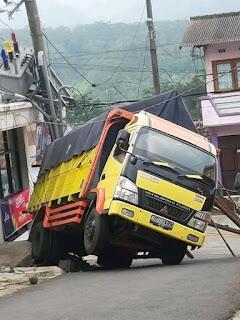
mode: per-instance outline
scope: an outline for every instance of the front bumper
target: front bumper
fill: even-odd
[[[169,218],[161,217],[174,223],[172,230],[167,230],[162,227],[156,226],[151,223],[150,219],[153,213],[122,201],[117,200],[113,200],[110,207],[108,215],[116,215],[142,226],[169,237],[179,240],[183,241],[188,244],[194,246],[201,247],[203,243],[205,238],[205,234],[186,226],[179,223],[171,220]],[[134,216],[130,217],[123,214],[122,213],[123,208],[124,209],[130,210],[134,212]],[[192,238],[195,237],[195,242],[188,239]]]

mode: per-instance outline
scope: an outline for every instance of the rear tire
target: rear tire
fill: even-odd
[[[63,249],[63,244],[59,234],[55,231],[43,227],[42,222],[38,222],[33,226],[32,233],[32,256],[37,264],[42,265],[58,265],[59,261],[63,255],[64,250]]]
[[[93,207],[90,212],[86,219],[84,227],[84,232],[83,236],[84,240],[84,247],[87,254],[99,255],[103,252],[108,240],[109,235],[109,231],[107,217],[103,215],[99,215],[97,212],[95,207]]]
[[[187,250],[187,246],[185,243],[178,241],[171,241],[173,242],[169,242],[167,246],[166,251],[162,256],[161,259],[163,264],[166,265],[177,265],[181,263],[185,255]]]

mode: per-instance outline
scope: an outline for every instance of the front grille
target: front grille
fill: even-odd
[[[186,222],[190,219],[194,212],[194,210],[193,210],[166,198],[160,196],[147,191],[141,190],[140,189],[139,195],[140,193],[139,205],[143,208],[152,212],[159,215],[164,216],[176,221],[182,222]],[[179,205],[182,208],[178,208]]]

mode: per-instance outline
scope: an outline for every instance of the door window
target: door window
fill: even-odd
[[[219,90],[229,90],[233,89],[233,84],[231,70],[231,64],[229,63],[225,64],[218,64],[217,66],[217,70],[218,82]]]

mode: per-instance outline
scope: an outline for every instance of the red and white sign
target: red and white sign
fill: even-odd
[[[15,231],[16,230],[20,228],[32,220],[32,216],[26,212],[30,197],[30,189],[26,189],[21,192],[11,197],[9,201],[9,208],[12,219],[13,224],[14,226]]]

